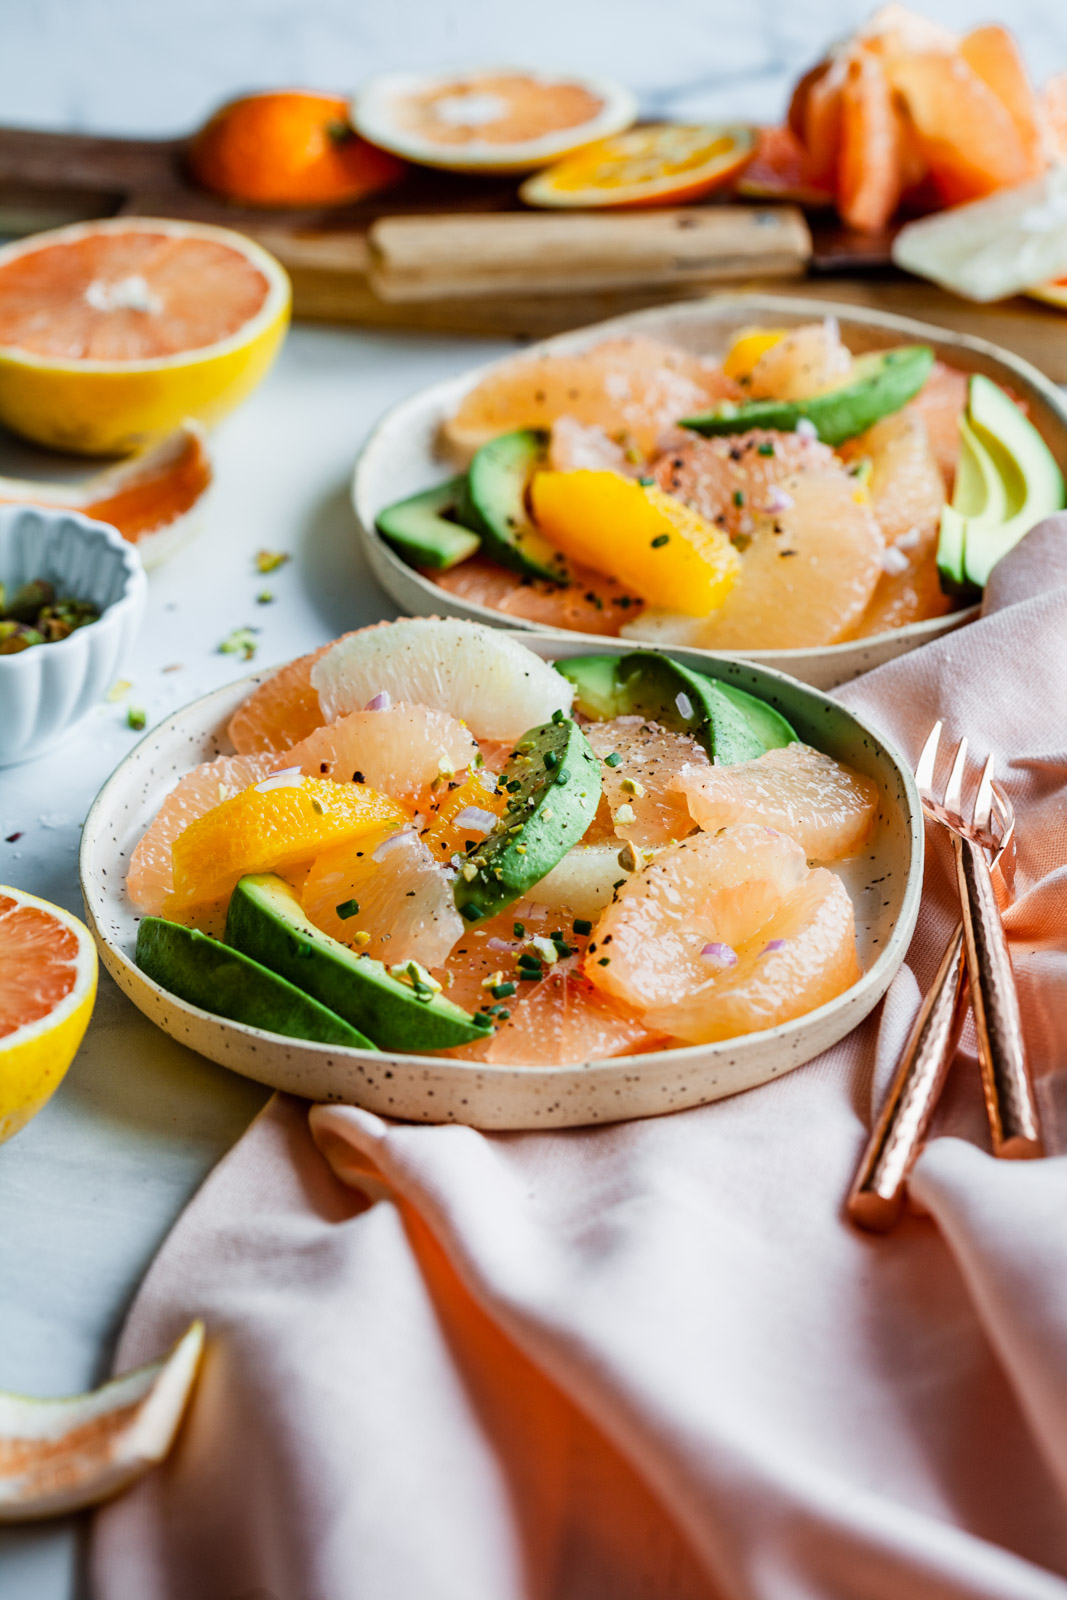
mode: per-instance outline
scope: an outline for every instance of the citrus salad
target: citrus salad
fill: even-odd
[[[417,618],[363,628],[277,671],[242,702],[227,726],[233,750],[186,773],[169,794],[132,854],[126,890],[141,913],[135,958],[150,978],[188,1002],[237,1021],[326,1044],[408,1052],[443,1052],[499,1064],[568,1064],[729,1038],[789,1021],[838,996],[860,977],[852,898],[829,865],[860,852],[876,824],[877,785],[805,743],[772,705],[654,652],[585,655],[551,664],[509,636],[470,621]]]
[[[987,377],[956,372],[923,343],[853,354],[832,318],[789,328],[742,329],[719,364],[644,335],[610,338],[580,353],[519,356],[490,370],[443,423],[442,444],[466,471],[378,513],[377,529],[401,556],[454,598],[535,623],[670,645],[725,650],[812,648],[873,636],[945,614],[976,595],[996,560],[1035,522],[1064,504],[1063,477],[1040,433],[1013,398]]]

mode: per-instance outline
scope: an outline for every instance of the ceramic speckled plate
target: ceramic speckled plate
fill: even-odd
[[[427,1122],[454,1121],[495,1129],[565,1126],[649,1116],[704,1103],[762,1084],[812,1058],[847,1034],[880,1000],[905,955],[917,918],[922,880],[923,834],[920,802],[910,773],[897,755],[862,720],[822,694],[777,672],[746,662],[679,650],[670,653],[684,663],[749,690],[780,709],[804,739],[874,778],[882,792],[876,832],[863,854],[838,867],[855,903],[862,978],[845,994],[801,1018],[739,1039],[567,1067],[502,1067],[427,1056],[377,1053],[305,1043],[218,1018],[174,997],[143,975],[133,962],[138,916],[123,888],[132,849],[173,783],[195,764],[231,750],[224,730],[235,707],[267,674],[253,674],[178,711],[144,738],[103,786],[85,824],[79,860],[88,921],[108,970],[133,1002],[165,1031],[213,1060],[271,1086],[311,1098],[358,1104],[383,1114]],[[590,646],[575,635],[513,632],[513,636],[547,660],[587,654]],[[597,650],[629,649],[627,644],[598,640]]]
[[[964,370],[983,373],[1007,386],[1028,404],[1029,413],[1063,468],[1067,471],[1067,408],[1060,393],[1036,368],[987,341],[904,318],[844,304],[760,294],[722,294],[698,301],[655,308],[568,333],[529,347],[529,352],[575,353],[618,334],[639,332],[720,361],[739,329],[756,324],[784,327],[836,315],[846,344],[856,353],[917,341],[929,343],[940,358]],[[375,518],[385,506],[451,476],[456,468],[440,459],[434,445],[441,422],[453,412],[462,396],[488,373],[495,363],[425,389],[391,409],[372,433],[357,463],[351,488],[361,544],[380,583],[407,615],[453,614],[499,625],[502,613],[452,596],[404,562],[376,531]],[[833,688],[975,618],[978,610],[971,608],[864,639],[818,648],[737,652],[742,657],[783,671],[821,688]],[[508,616],[507,625],[541,632],[541,625]],[[573,637],[590,642],[595,636],[574,633]]]

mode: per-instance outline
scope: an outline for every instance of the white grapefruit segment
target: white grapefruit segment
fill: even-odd
[[[553,668],[521,644],[484,625],[453,618],[408,618],[359,631],[334,644],[311,668],[311,678],[327,722],[360,709],[385,690],[394,699],[433,707],[465,722],[477,739],[512,740],[550,719],[555,710],[570,711],[573,687]]]
[[[164,1359],[121,1376],[91,1393],[60,1399],[42,1399],[0,1393],[0,1522],[16,1522],[62,1515],[98,1503],[125,1488],[166,1456],[173,1442],[194,1383],[204,1344],[204,1324],[196,1320]]]

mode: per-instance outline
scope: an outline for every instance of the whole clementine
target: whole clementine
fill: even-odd
[[[191,141],[188,156],[191,173],[200,184],[229,199],[253,206],[282,207],[322,206],[350,202],[397,182],[407,169],[404,163],[364,141],[351,127],[344,97],[311,91],[289,90],[257,93],[237,99],[218,109]]]

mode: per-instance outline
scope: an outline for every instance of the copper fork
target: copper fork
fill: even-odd
[[[962,814],[962,788],[967,756],[967,739],[960,740],[943,798],[938,803],[931,791],[942,723],[935,723],[916,769],[916,778],[926,812],[949,830],[952,839],[964,930],[964,940],[983,1087],[995,1156],[1016,1160],[1042,1156],[1044,1152],[1008,944],[992,883],[987,854],[970,834],[988,832],[992,803],[993,756],[987,759],[974,803],[969,830]]]
[[[959,1040],[968,1005],[963,923],[959,922],[949,940],[936,976],[926,995],[901,1056],[890,1091],[870,1137],[847,1200],[846,1209],[851,1222],[869,1231],[886,1232],[897,1222],[904,1205],[907,1179],[923,1144]],[[998,900],[1007,905],[1013,896],[1015,853],[1015,817],[1009,798],[994,784],[992,788],[992,807],[998,821],[997,837],[983,840],[994,851],[991,869]],[[930,774],[922,774],[927,788]]]

